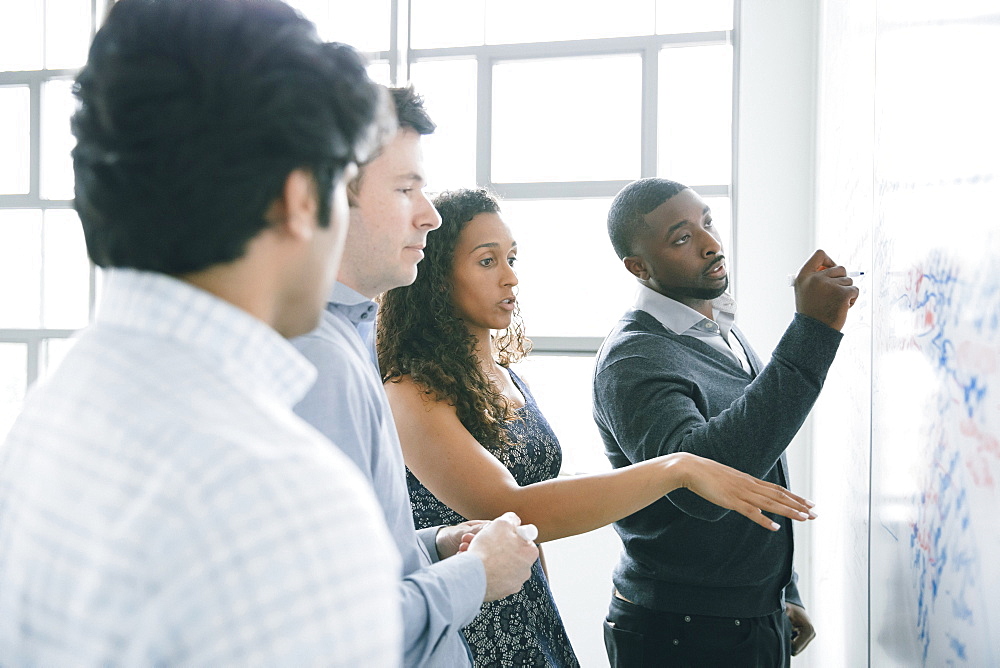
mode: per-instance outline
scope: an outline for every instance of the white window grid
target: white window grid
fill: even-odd
[[[42,89],[49,81],[70,80],[76,76],[78,69],[58,69],[44,68],[36,70],[12,71],[0,71],[0,87],[11,86],[27,87],[29,94],[29,157],[28,192],[17,194],[0,194],[0,210],[13,210],[24,209],[45,211],[74,208],[72,200],[44,198],[41,194],[42,171],[45,166],[42,156],[41,137],[42,115]],[[37,381],[47,366],[47,341],[68,339],[75,333],[76,329],[52,328],[0,328],[0,344],[20,344],[25,346],[27,387]],[[89,5],[89,34],[93,36],[100,16],[105,14],[114,0],[79,0]],[[96,305],[98,277],[98,269],[91,264],[89,275],[88,312],[92,320]],[[2,286],[4,291],[20,289],[17,285]],[[43,32],[43,41],[48,36]],[[46,6],[41,11],[49,11]]]
[[[392,31],[389,51],[371,52],[366,54],[372,63],[388,63],[392,85],[402,85],[410,80],[410,66],[421,61],[466,58],[475,58],[477,65],[476,115],[476,183],[492,190],[505,200],[611,198],[632,180],[560,181],[524,183],[494,182],[492,178],[492,151],[493,66],[499,62],[629,54],[638,54],[642,59],[642,78],[640,179],[657,175],[657,150],[659,55],[663,48],[733,45],[732,146],[732,169],[729,183],[687,184],[703,197],[728,197],[731,209],[735,211],[736,132],[738,108],[739,53],[737,30],[741,0],[734,0],[733,29],[713,31],[510,44],[497,44],[413,49],[409,48],[410,0],[391,0]],[[532,336],[533,354],[546,355],[594,357],[603,339],[595,336]],[[736,244],[736,227],[734,215],[731,244]]]
[[[738,35],[736,29],[674,34],[660,34],[561,41],[413,49],[409,47],[410,0],[390,0],[389,50],[364,53],[373,65],[388,66],[390,83],[397,86],[410,80],[410,67],[416,62],[473,57],[477,65],[476,110],[476,183],[496,191],[504,200],[611,198],[631,180],[523,182],[494,182],[491,174],[493,67],[499,62],[632,54],[641,57],[642,68],[640,178],[657,175],[657,147],[659,56],[661,49],[732,44],[733,48],[733,168],[735,172],[739,58]],[[47,81],[74,78],[76,69],[46,69],[29,71],[0,71],[0,85],[27,85],[30,97],[30,159],[29,188],[26,194],[0,194],[0,209],[33,209],[42,211],[72,208],[72,201],[43,198],[40,193],[41,175],[44,166],[41,155],[42,89]],[[26,352],[26,386],[34,383],[47,371],[47,341],[71,338],[75,329],[37,328],[0,328],[0,343],[24,344]],[[603,339],[593,336],[532,336],[536,356],[593,357]],[[728,197],[733,210],[736,206],[732,174],[729,183],[690,184],[702,197]],[[91,3],[91,36],[114,0],[82,0]],[[99,294],[99,270],[91,266],[88,310],[92,319]],[[740,0],[734,1],[734,27],[739,25]],[[734,219],[732,234],[735,244],[736,228]]]

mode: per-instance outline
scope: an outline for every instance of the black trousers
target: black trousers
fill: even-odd
[[[613,595],[604,628],[605,645],[612,668],[662,668],[789,668],[790,662],[791,624],[782,610],[764,617],[732,618],[678,614],[655,611],[632,604]]]

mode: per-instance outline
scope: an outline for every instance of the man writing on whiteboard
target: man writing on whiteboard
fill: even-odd
[[[693,190],[671,180],[652,178],[633,182],[617,195],[608,214],[608,229],[615,251],[639,283],[636,301],[608,336],[598,354],[594,385],[594,415],[611,462],[616,468],[667,453],[685,451],[711,458],[782,486],[789,486],[784,451],[814,404],[842,338],[840,331],[859,292],[844,269],[819,250],[802,266],[795,283],[797,313],[774,352],[772,360],[765,368],[734,322],[735,303],[727,292],[729,281],[723,249],[708,206]],[[785,666],[815,635],[797,591],[792,565],[793,540],[790,521],[776,516],[782,530],[771,533],[738,523],[735,516],[703,502],[687,490],[680,490],[615,524],[625,548],[614,574],[615,590],[605,628],[606,645],[612,666]]]

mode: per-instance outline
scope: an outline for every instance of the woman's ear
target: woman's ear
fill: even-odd
[[[642,258],[639,256],[629,256],[622,259],[627,270],[638,279],[644,281],[649,279],[649,273]]]

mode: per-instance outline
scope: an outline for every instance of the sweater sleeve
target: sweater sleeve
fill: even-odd
[[[807,316],[796,314],[775,350],[770,363],[724,410],[713,404],[713,399],[721,390],[720,382],[705,373],[694,372],[685,362],[686,347],[672,338],[652,334],[636,338],[633,343],[609,352],[605,364],[598,367],[595,385],[595,416],[607,442],[610,437],[630,463],[644,461],[660,455],[684,451],[712,459],[762,479],[771,469],[800,427],[817,398],[843,334]],[[667,496],[679,509],[690,515],[714,522],[729,511],[708,502],[688,490],[677,490]]]
[[[798,576],[793,567],[790,582],[784,587],[784,598],[787,603],[792,603],[804,609],[805,607],[803,603],[797,586]]]

